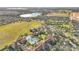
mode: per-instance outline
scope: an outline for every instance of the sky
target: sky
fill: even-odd
[[[79,5],[79,0],[0,0],[0,7],[78,7]]]

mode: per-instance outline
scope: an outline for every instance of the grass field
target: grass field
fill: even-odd
[[[5,25],[1,26],[0,27],[0,49],[4,48],[5,46],[9,46],[11,44],[16,41],[19,36],[25,34],[25,33],[30,34],[30,33],[29,29],[32,28],[36,28],[43,25],[41,24],[44,22],[37,21],[33,21],[27,22],[21,21],[23,22],[19,21],[21,22],[17,22]]]

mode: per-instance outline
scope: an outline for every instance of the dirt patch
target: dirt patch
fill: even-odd
[[[70,20],[74,20],[79,21],[79,12],[72,12],[70,15]]]

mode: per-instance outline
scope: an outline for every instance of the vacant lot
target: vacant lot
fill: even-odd
[[[3,47],[7,46],[16,41],[19,36],[25,34],[25,33],[30,34],[30,33],[29,29],[32,28],[36,28],[43,25],[40,25],[44,22],[37,21],[33,21],[27,22],[21,21],[23,22],[17,22],[5,25],[1,26],[0,27],[0,49],[5,48]]]

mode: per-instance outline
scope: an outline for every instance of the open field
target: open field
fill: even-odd
[[[25,33],[30,34],[30,30],[29,32],[30,28],[36,28],[40,26],[41,26],[41,22],[37,21],[32,21],[30,22],[17,22],[5,25],[1,26],[0,27],[0,49],[5,48],[3,47],[7,46],[16,41],[19,36],[25,34]]]

